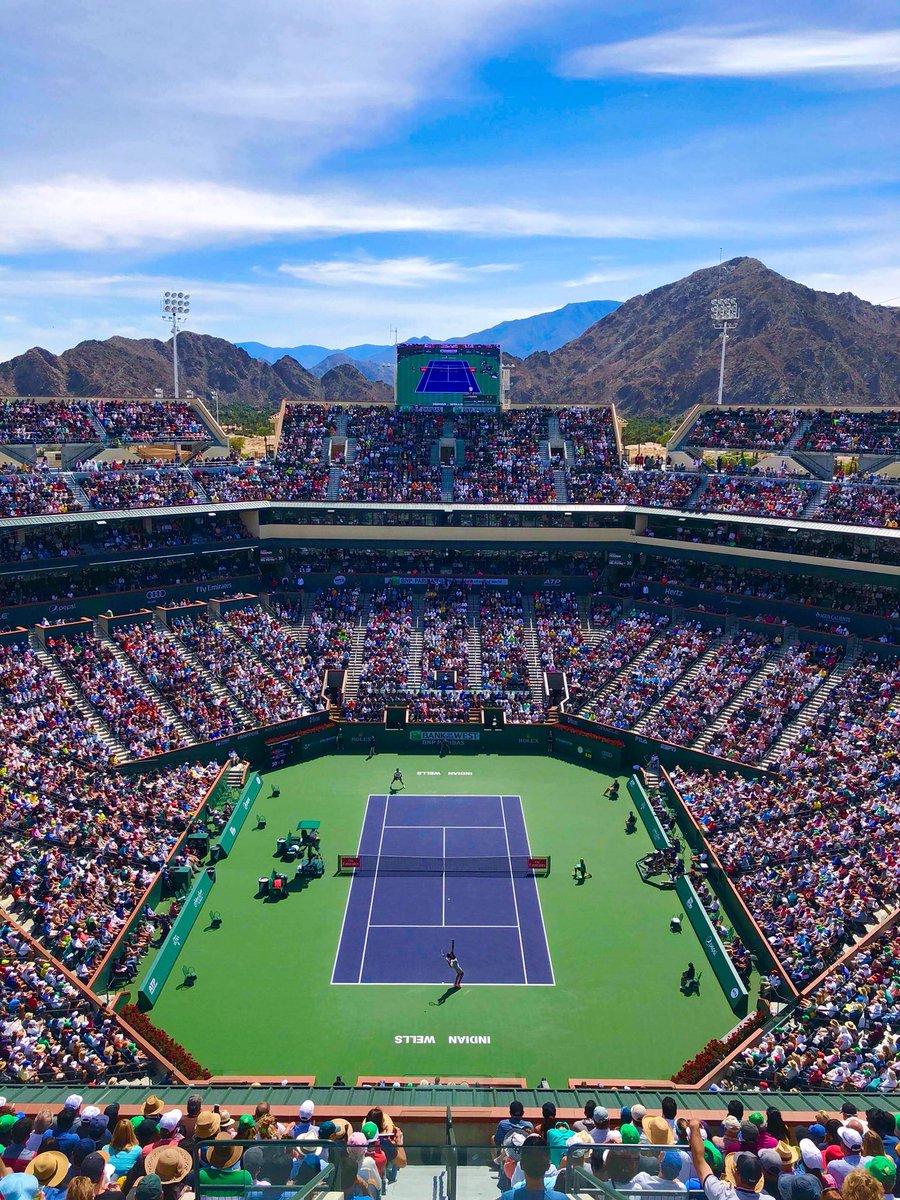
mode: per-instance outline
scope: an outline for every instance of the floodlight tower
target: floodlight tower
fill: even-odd
[[[721,298],[717,296],[711,303],[711,316],[715,327],[722,330],[722,341],[717,405],[721,405],[723,401],[725,355],[729,323],[734,323],[740,317],[740,310],[736,298]]]
[[[177,336],[183,324],[183,319],[190,311],[190,295],[182,292],[166,291],[161,302],[161,312],[164,320],[171,321],[172,333],[174,391],[175,398],[179,399],[179,383],[177,345]]]

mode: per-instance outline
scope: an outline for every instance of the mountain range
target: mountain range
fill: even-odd
[[[601,300],[570,303],[554,311],[502,322],[487,329],[441,339],[425,336],[405,339],[409,342],[424,344],[440,341],[447,343],[497,342],[510,355],[524,357],[537,351],[553,351],[580,334],[619,306],[619,301]],[[253,357],[273,364],[285,356],[291,357],[319,377],[336,365],[353,365],[368,379],[393,384],[394,345],[362,344],[335,350],[316,345],[302,345],[291,347],[272,347],[262,343],[249,341],[236,343]]]
[[[710,319],[710,301],[719,293],[737,298],[741,315],[729,332],[726,366],[726,401],[733,403],[792,403],[900,404],[900,309],[870,304],[849,293],[834,294],[813,290],[783,277],[753,258],[737,258],[628,300],[554,350],[538,349],[524,356],[506,355],[512,369],[512,400],[536,403],[614,401],[626,415],[674,418],[694,403],[715,400],[721,340]],[[271,363],[253,357],[244,349],[221,338],[187,332],[178,336],[182,384],[208,400],[217,391],[223,421],[255,422],[277,410],[283,398],[382,401],[394,394],[384,381],[367,379],[355,364],[340,360],[317,375],[288,354]],[[0,365],[0,396],[145,396],[171,384],[171,344],[156,340],[113,337],[104,341],[85,341],[58,356],[36,347]],[[503,338],[499,326],[457,340]],[[349,347],[360,352],[384,347]],[[558,318],[566,309],[541,316]]]

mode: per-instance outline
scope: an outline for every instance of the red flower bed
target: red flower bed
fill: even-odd
[[[130,1004],[123,1007],[119,1016],[157,1050],[185,1076],[190,1080],[211,1078],[211,1074],[206,1068],[202,1067],[190,1053],[163,1030],[153,1024],[135,1005]]]
[[[756,1011],[746,1018],[723,1039],[713,1038],[693,1057],[686,1062],[671,1078],[674,1084],[695,1084],[718,1065],[726,1056],[746,1039],[752,1031],[761,1026],[766,1018],[764,1013]]]

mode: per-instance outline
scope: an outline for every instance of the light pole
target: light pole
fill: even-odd
[[[177,343],[177,335],[181,327],[182,320],[190,311],[190,295],[182,292],[166,291],[161,302],[161,309],[163,320],[171,321],[172,331],[174,392],[175,399],[179,399],[179,385]]]
[[[716,297],[711,302],[711,315],[714,325],[722,330],[722,341],[717,405],[722,405],[723,399],[725,352],[728,334],[728,324],[736,321],[740,315],[740,311],[736,298],[724,298]]]

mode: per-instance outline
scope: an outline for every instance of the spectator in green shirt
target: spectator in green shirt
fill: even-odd
[[[243,1148],[234,1144],[230,1138],[225,1138],[209,1149],[207,1164],[201,1167],[199,1174],[200,1184],[205,1194],[213,1196],[240,1196],[253,1185],[252,1174],[239,1166]]]

